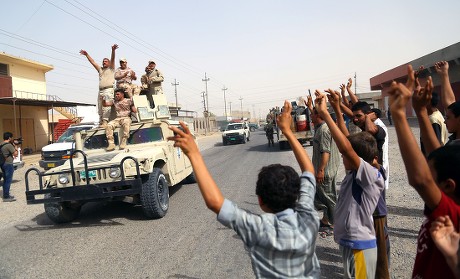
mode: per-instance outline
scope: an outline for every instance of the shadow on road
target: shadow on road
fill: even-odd
[[[102,201],[98,202],[89,202],[83,205],[79,216],[76,220],[69,223],[57,224],[51,221],[44,212],[36,216],[30,220],[34,223],[33,225],[25,224],[16,225],[15,228],[20,231],[28,231],[47,230],[60,229],[101,226],[111,226],[124,225],[124,223],[112,220],[115,218],[123,218],[134,221],[152,221],[152,219],[147,219],[142,211],[142,207],[143,206],[120,201]],[[169,188],[170,198],[184,185],[180,184]]]

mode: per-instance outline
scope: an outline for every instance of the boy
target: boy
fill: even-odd
[[[319,278],[320,274],[319,262],[315,253],[315,246],[319,225],[319,218],[313,203],[315,188],[314,168],[307,154],[290,129],[292,107],[290,103],[285,101],[283,112],[277,118],[279,127],[289,142],[302,172],[300,179],[295,170],[288,166],[274,165],[263,167],[259,174],[256,189],[260,208],[267,214],[257,215],[240,209],[232,202],[224,198],[209,172],[187,126],[181,122],[184,132],[175,127],[170,127],[176,135],[167,139],[174,141],[174,146],[181,148],[191,161],[201,193],[208,208],[218,214],[218,221],[224,225],[235,230],[241,238],[250,254],[253,270],[257,278]]]
[[[406,106],[411,97],[415,81],[414,72],[409,64],[408,69],[408,81],[405,85],[393,82],[390,89],[390,108],[392,113],[401,153],[406,169],[410,185],[414,187],[425,203],[424,213],[427,218],[422,225],[418,236],[417,251],[412,278],[455,278],[442,254],[435,246],[429,232],[432,223],[437,217],[448,215],[453,223],[453,227],[458,228],[460,217],[460,187],[456,186],[460,184],[460,146],[447,146],[436,149],[428,157],[428,162],[419,148],[406,118]],[[436,138],[433,130],[430,126],[426,109],[420,106],[420,100],[429,100],[433,89],[431,78],[428,78],[426,86],[416,91],[412,97],[415,111],[419,120],[423,142],[428,143],[427,138]]]
[[[360,132],[347,137],[348,133],[340,109],[340,101],[337,94],[331,90],[327,90],[330,94],[329,99],[337,116],[338,127],[329,114],[327,109],[325,96],[318,91],[315,92],[316,96],[315,102],[317,111],[327,124],[339,150],[343,157],[343,161],[347,174],[342,182],[335,212],[334,240],[340,245],[340,250],[342,254],[344,271],[344,278],[375,278],[377,265],[377,246],[372,216],[384,187],[384,179],[378,169],[372,165],[377,165],[378,150],[375,138],[367,132]]]

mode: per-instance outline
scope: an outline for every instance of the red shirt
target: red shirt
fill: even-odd
[[[417,252],[412,277],[413,279],[430,278],[455,278],[442,253],[437,248],[432,240],[430,232],[431,224],[437,217],[442,216],[449,215],[453,223],[454,228],[458,228],[460,219],[460,205],[458,205],[443,193],[439,205],[431,212],[426,207],[424,213],[427,217],[422,225],[418,235],[417,246]]]

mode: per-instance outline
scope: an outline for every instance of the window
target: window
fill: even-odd
[[[0,63],[0,76],[8,76],[8,65]]]
[[[160,127],[153,127],[149,128],[131,131],[130,136],[128,140],[128,144],[135,144],[151,142],[158,141],[162,141],[163,137],[162,132]]]

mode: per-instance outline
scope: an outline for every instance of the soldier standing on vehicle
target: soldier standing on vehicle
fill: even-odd
[[[113,120],[109,122],[106,128],[106,134],[109,145],[108,143],[107,151],[113,151],[115,148],[114,137],[113,135],[114,129],[121,126],[122,128],[122,135],[119,147],[120,150],[126,148],[127,140],[129,135],[131,120],[130,116],[132,112],[136,113],[137,111],[131,98],[125,98],[126,89],[122,88],[117,88],[115,91],[115,100],[108,102],[104,100],[104,106],[114,106],[116,111],[117,117]]]
[[[114,76],[116,81],[116,87],[119,88],[123,88],[128,93],[129,97],[132,97],[135,85],[132,84],[132,81],[137,79],[135,72],[130,68],[127,66],[127,62],[126,58],[121,58],[119,62],[120,62],[120,67],[116,69]]]
[[[161,85],[164,80],[164,76],[163,76],[162,72],[157,69],[156,70],[156,65],[154,61],[150,60],[148,63],[148,67],[150,70],[150,72],[147,77],[147,87],[149,90],[151,95],[153,95],[164,94]]]
[[[99,91],[98,104],[99,122],[101,127],[105,128],[109,120],[110,115],[111,111],[111,107],[105,107],[102,102],[103,100],[108,101],[112,101],[114,93],[114,71],[115,67],[114,63],[115,59],[115,51],[118,47],[118,44],[112,45],[111,59],[104,58],[101,67],[93,60],[86,50],[80,50],[80,54],[85,56],[88,60],[99,73]]]

